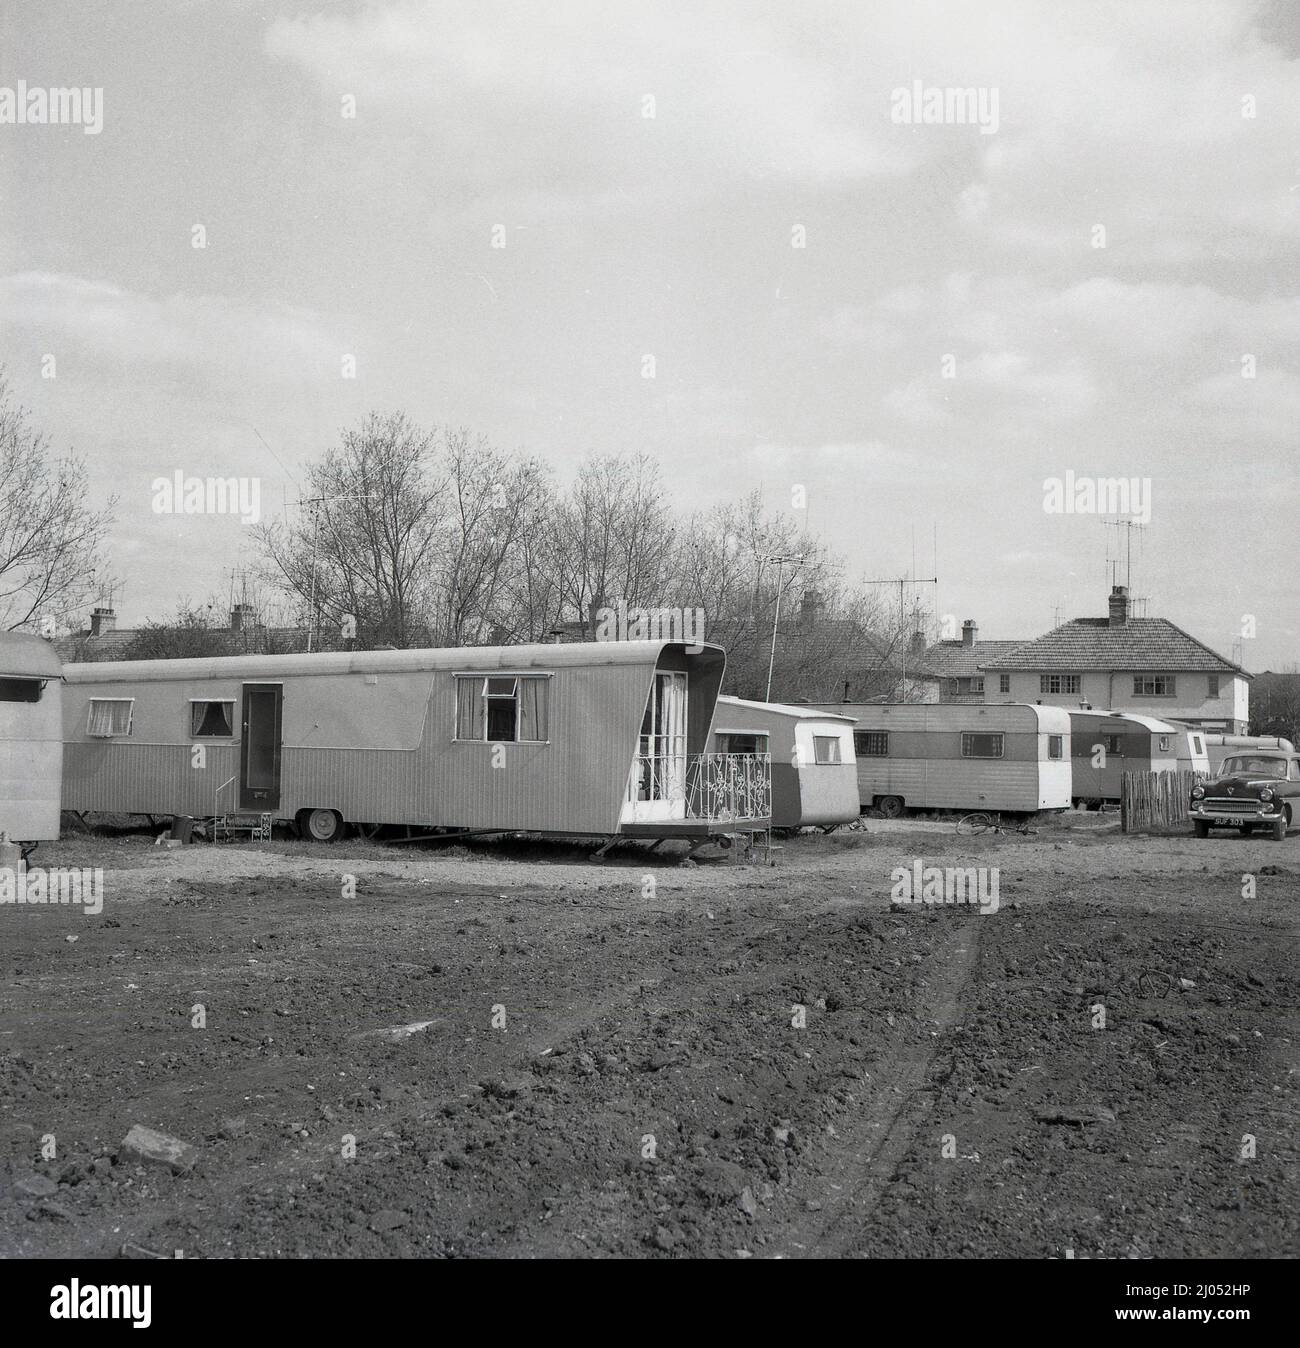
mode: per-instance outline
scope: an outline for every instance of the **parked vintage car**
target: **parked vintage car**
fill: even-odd
[[[1190,793],[1189,809],[1196,837],[1207,837],[1211,827],[1235,827],[1245,836],[1258,827],[1268,827],[1276,840],[1283,840],[1300,807],[1300,754],[1280,750],[1233,753],[1225,758],[1218,774],[1211,779],[1193,786]]]

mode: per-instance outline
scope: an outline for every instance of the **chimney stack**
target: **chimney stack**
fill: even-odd
[[[1112,628],[1126,625],[1129,614],[1129,598],[1127,586],[1113,585],[1109,600],[1109,624]]]
[[[91,615],[90,636],[98,637],[115,630],[116,617],[113,607],[100,606],[93,609]]]
[[[237,603],[232,608],[230,618],[230,631],[235,632],[243,632],[249,630],[254,625],[254,610],[253,605],[246,603]]]
[[[910,643],[910,657],[914,659],[919,658],[924,655],[926,644],[925,634],[921,631],[915,631],[912,635]]]
[[[977,639],[978,628],[976,623],[973,619],[968,619],[963,622],[962,629],[962,644],[966,647],[972,647],[975,643]]]
[[[821,593],[815,589],[810,589],[805,591],[802,597],[798,621],[800,628],[806,628],[815,625],[820,619],[824,603]]]

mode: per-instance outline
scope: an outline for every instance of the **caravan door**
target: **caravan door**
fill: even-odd
[[[281,794],[281,732],[283,687],[279,684],[259,684],[245,683],[243,689],[239,790],[239,809],[262,813],[278,810]]]
[[[622,822],[643,822],[685,819],[686,814],[687,740],[687,675],[681,672],[656,671],[645,711],[622,814]]]

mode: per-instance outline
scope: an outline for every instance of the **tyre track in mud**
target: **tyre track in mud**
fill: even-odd
[[[904,1040],[877,1067],[866,1087],[859,1116],[840,1126],[833,1151],[816,1162],[816,1170],[799,1187],[798,1197],[817,1207],[813,1214],[800,1216],[784,1233],[773,1254],[785,1258],[879,1256],[886,1252],[868,1249],[867,1228],[882,1192],[933,1111],[933,1073],[948,1045],[949,1034],[962,1021],[966,993],[976,974],[985,927],[981,918],[975,915],[951,927],[943,969],[947,975],[931,1018],[935,1027],[928,1045]]]

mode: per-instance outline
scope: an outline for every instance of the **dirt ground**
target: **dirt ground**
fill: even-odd
[[[61,906],[0,906],[0,1255],[183,1256],[1112,1257],[1296,1255],[1300,1197],[1297,953],[1300,839],[1121,837],[1114,817],[1069,815],[1032,834],[958,838],[950,822],[866,820],[866,831],[788,838],[773,867],[625,851],[593,864],[588,846],[519,840],[436,850],[359,842],[154,846],[149,834],[77,835],[37,853],[40,864],[104,867],[104,909],[97,917]],[[892,870],[924,864],[997,868],[998,909],[891,903]],[[180,1171],[131,1155],[123,1140],[135,1124],[183,1139],[196,1153]]]

